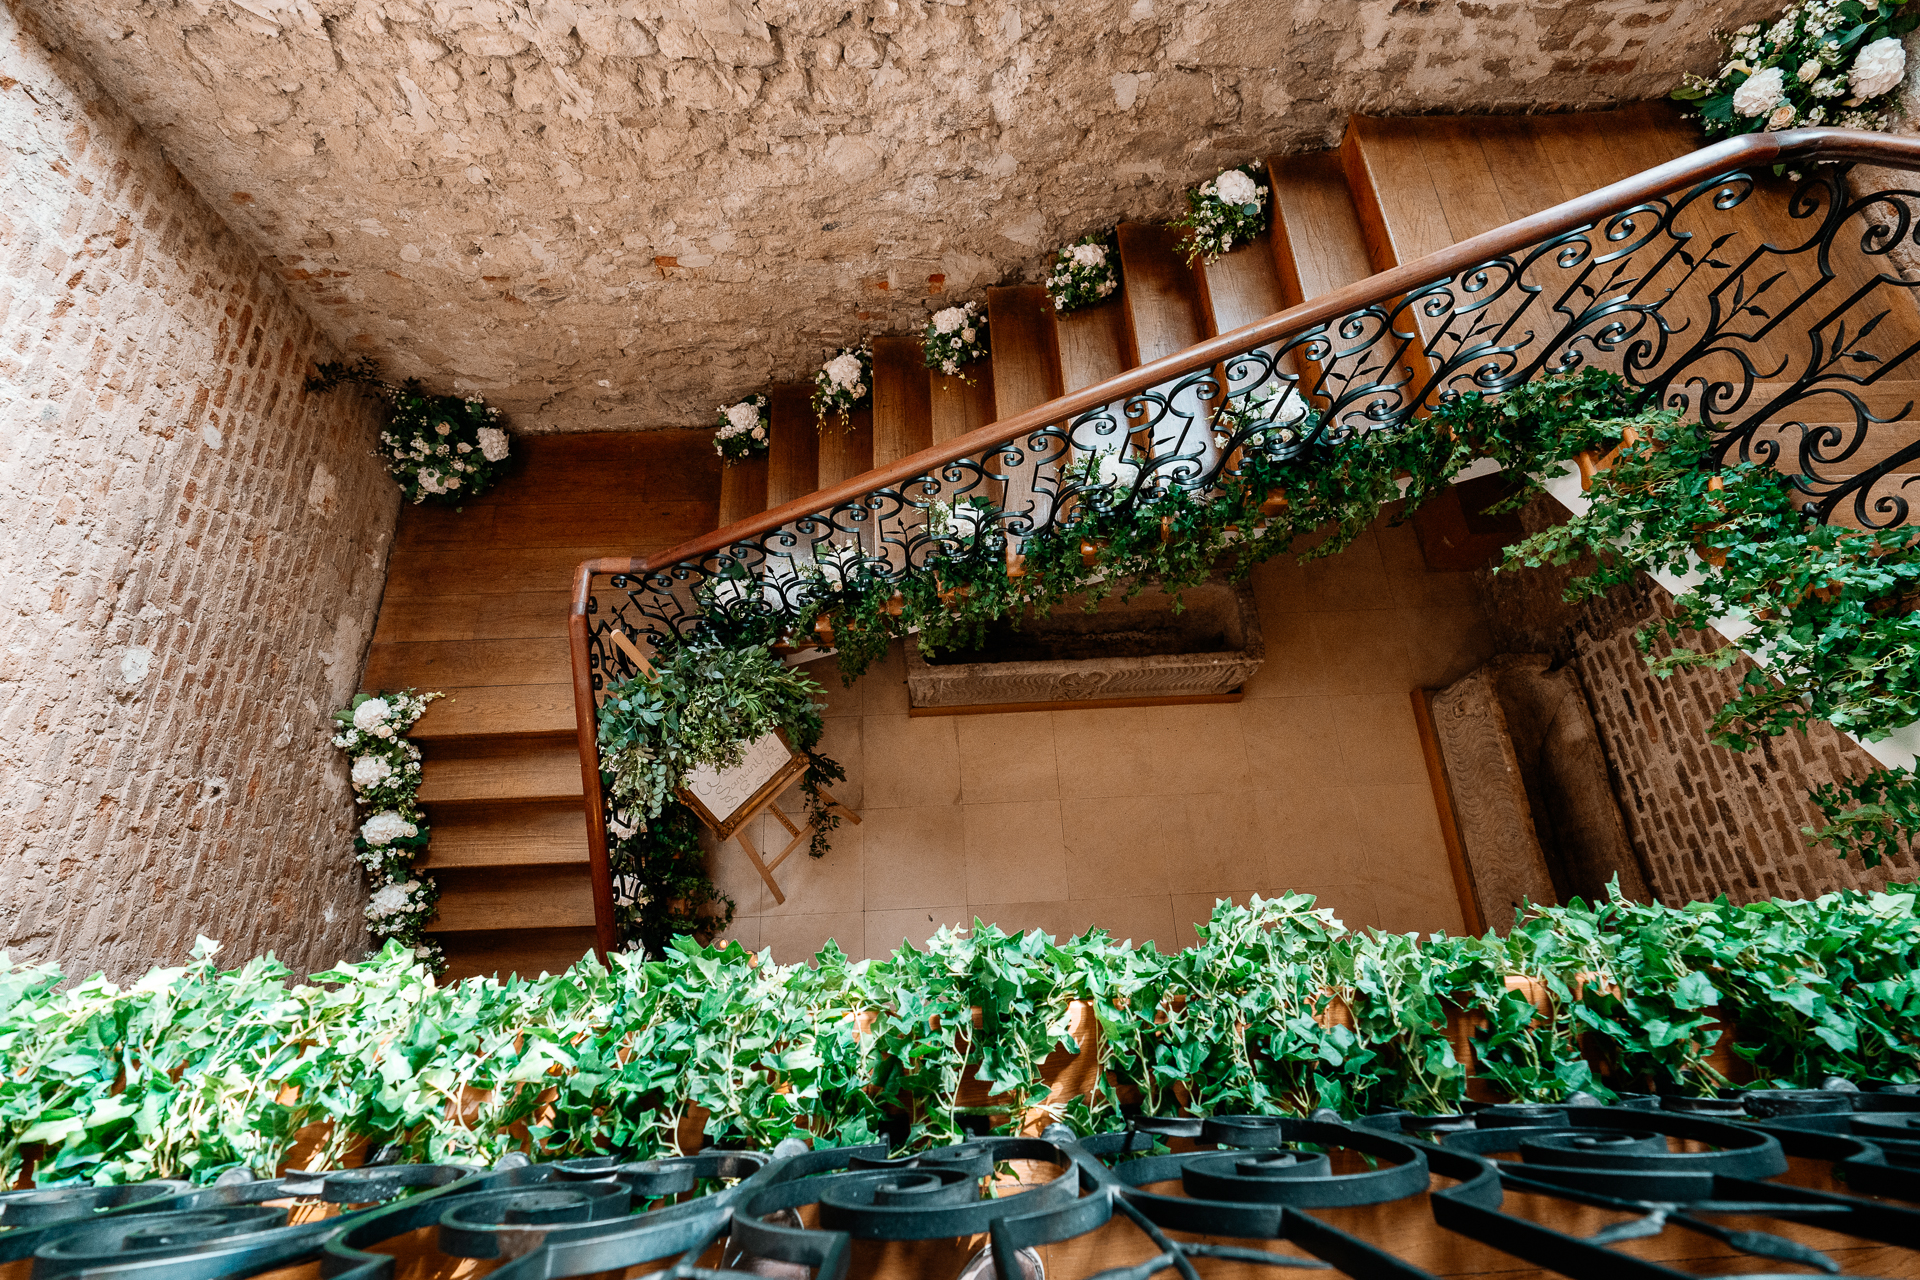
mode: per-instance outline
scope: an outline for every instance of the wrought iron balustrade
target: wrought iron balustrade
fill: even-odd
[[[900,581],[961,557],[1003,558],[1037,535],[1183,493],[1203,498],[1243,478],[1251,458],[1285,459],[1368,432],[1418,430],[1426,406],[1466,391],[1497,393],[1532,378],[1594,365],[1620,372],[1646,401],[1696,416],[1713,429],[1719,457],[1759,458],[1795,475],[1816,515],[1878,528],[1906,523],[1920,432],[1903,423],[1917,397],[1897,374],[1920,346],[1920,313],[1890,252],[1914,241],[1918,190],[1851,191],[1852,162],[1920,170],[1920,140],[1817,128],[1734,138],[1288,310],[650,558],[589,560],[577,570],[570,634],[600,946],[616,945],[594,714],[602,689],[635,669],[622,644],[665,644],[704,624],[729,634],[778,635],[844,582]],[[1810,165],[1812,175],[1789,192],[1759,174],[1778,164]]]
[[[501,1280],[548,1280],[620,1273],[673,1278],[813,1273],[824,1280],[876,1272],[954,1275],[984,1236],[1001,1280],[1016,1280],[1038,1262],[1055,1280],[1176,1274],[1195,1280],[1197,1260],[1340,1272],[1359,1280],[1539,1271],[1572,1277],[1681,1277],[1702,1260],[1716,1273],[1742,1260],[1868,1274],[1907,1274],[1920,1258],[1920,1095],[1837,1091],[1765,1091],[1721,1100],[1633,1098],[1624,1106],[1477,1106],[1453,1116],[1379,1115],[1347,1125],[1325,1111],[1307,1119],[1239,1116],[1133,1119],[1125,1129],[1081,1137],[1058,1125],[1038,1137],[988,1137],[892,1159],[884,1146],[812,1149],[791,1138],[773,1153],[710,1149],[691,1156],[631,1161],[612,1155],[496,1169],[394,1165],[192,1189],[179,1182],[0,1194],[0,1265],[30,1260],[30,1280],[199,1280],[302,1273],[380,1280],[401,1266],[422,1280],[468,1273],[479,1259]]]

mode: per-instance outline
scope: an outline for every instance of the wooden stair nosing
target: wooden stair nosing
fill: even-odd
[[[819,426],[811,406],[811,388],[803,384],[783,384],[770,391],[770,416],[772,426],[768,459],[767,510],[806,496],[816,490],[819,472]]]
[[[872,466],[881,468],[925,449],[933,443],[932,387],[920,339],[904,337],[884,337],[874,340],[874,357]]]

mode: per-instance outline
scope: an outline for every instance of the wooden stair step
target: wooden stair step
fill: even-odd
[[[370,646],[362,682],[369,689],[411,687],[426,690],[457,686],[465,687],[567,683],[571,678],[569,643],[565,637],[541,638],[431,641],[408,643],[376,643]]]
[[[450,595],[416,596],[383,601],[373,639],[375,644],[457,640],[565,637],[571,597],[570,590],[534,590],[511,595]]]
[[[585,867],[548,865],[529,867],[493,866],[442,870],[435,875],[441,892],[436,919],[426,927],[429,933],[591,927],[594,916],[590,877]]]
[[[771,509],[806,496],[818,487],[820,432],[810,402],[812,388],[805,384],[781,384],[770,391],[770,441],[768,457],[767,508]]]
[[[1209,264],[1203,264],[1195,271],[1204,336],[1211,337],[1257,321],[1287,307],[1269,234],[1264,231],[1253,241],[1238,247]]]
[[[570,592],[576,567],[585,559],[599,557],[631,557],[669,549],[673,541],[639,543],[624,541],[585,546],[520,548],[511,546],[453,550],[396,550],[390,557],[383,605],[402,599],[434,600],[450,596],[511,596],[531,592]]]
[[[929,447],[933,442],[931,373],[925,366],[921,339],[898,336],[877,338],[874,343],[874,380],[872,466],[881,468]]]
[[[995,358],[991,355],[955,375],[928,373],[932,443],[939,444],[969,433],[995,421],[993,397]],[[990,339],[997,347],[998,335],[992,333]]]
[[[571,736],[546,739],[519,738],[502,741],[449,741],[429,750],[423,763],[420,801],[426,805],[496,801],[578,799],[583,795],[580,760],[576,743]]]
[[[429,811],[431,835],[427,868],[436,872],[449,868],[490,867],[587,863],[589,857],[584,806],[573,801],[522,804],[457,806]]]
[[[571,735],[578,731],[570,674],[566,683],[482,686],[478,687],[434,686],[447,697],[433,701],[408,735],[422,745],[485,737]]]
[[[1056,317],[1063,394],[1074,392],[1118,375],[1130,367],[1125,312],[1125,298],[1123,291],[1097,304]]]
[[[1063,394],[1053,308],[1041,286],[1000,286],[986,291],[992,349],[992,402],[994,422],[1011,418]]]
[[[477,976],[496,976],[503,980],[513,974],[529,980],[543,974],[558,974],[564,972],[596,946],[593,928],[547,928],[470,932],[435,931],[435,941],[440,944],[449,964],[442,982]]]
[[[1271,157],[1267,162],[1272,213],[1269,240],[1276,267],[1283,305],[1291,307],[1367,278],[1374,270],[1338,151]]]
[[[1118,230],[1121,265],[1126,281],[1124,300],[1130,363],[1139,366],[1183,350],[1205,339],[1206,325],[1196,274],[1178,248],[1180,229],[1157,224],[1121,223]],[[1209,406],[1196,400],[1194,390],[1177,390],[1191,375],[1152,388],[1150,393],[1176,400],[1168,413],[1149,410],[1150,423],[1135,434],[1136,442],[1155,456],[1187,455],[1198,457],[1210,465],[1214,453]]]
[[[835,486],[871,470],[873,466],[874,442],[873,410],[870,405],[854,409],[843,421],[838,414],[830,414],[820,421],[818,431],[818,471],[816,484],[809,491]]]
[[[724,528],[759,514],[768,509],[767,499],[769,471],[768,456],[763,455],[727,464],[722,471],[720,497],[717,518],[718,527]]]

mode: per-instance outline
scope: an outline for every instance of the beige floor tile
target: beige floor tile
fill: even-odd
[[[707,871],[719,891],[733,899],[739,914],[758,916],[772,901],[765,889],[763,883],[736,839],[730,838],[722,844],[711,832],[702,831],[701,844],[707,855]],[[757,825],[753,837],[758,840]]]
[[[1244,695],[1249,700],[1323,695],[1331,691],[1331,676],[1320,660],[1317,632],[1313,624],[1314,614],[1306,612],[1269,613],[1262,609],[1261,621],[1264,656],[1261,666],[1245,684]]]
[[[1059,794],[1053,714],[1044,711],[1001,715],[975,715],[954,717],[960,755],[963,801],[968,803],[1055,799]]]
[[[884,959],[900,949],[904,942],[919,948],[942,927],[964,928],[971,924],[972,914],[963,907],[918,908],[865,912],[865,946],[863,958]]]
[[[958,746],[953,717],[910,718],[903,714],[868,716],[863,731],[863,760],[872,762],[864,780],[865,809],[959,804],[961,788]]]
[[[1409,689],[1399,693],[1361,695],[1332,699],[1344,778],[1353,785],[1425,783],[1428,777]]]
[[[1466,606],[1403,610],[1407,640],[1409,687],[1444,688],[1481,666],[1497,652],[1498,645],[1492,624],[1477,603]]]
[[[1387,607],[1389,600],[1389,576],[1374,532],[1369,530],[1362,533],[1351,546],[1336,555],[1310,560],[1304,566],[1306,578],[1306,598],[1314,603],[1315,611],[1338,610],[1365,610]]]
[[[1251,788],[1283,790],[1306,783],[1337,785],[1344,781],[1334,700],[1329,697],[1292,697],[1245,700],[1236,706],[1248,762]]]
[[[1170,708],[1117,708],[1051,712],[1060,795],[1072,797],[1102,797],[1140,794],[1140,785],[1153,771],[1152,743]]]
[[[967,901],[965,847],[961,813],[958,805],[869,810],[863,817],[864,905],[869,912],[933,906],[959,906]]]
[[[1115,941],[1131,941],[1137,948],[1151,942],[1163,953],[1178,949],[1179,934],[1174,925],[1171,896],[1165,893],[1138,896],[1077,899],[1070,903],[1068,930],[1077,935],[1096,927],[1106,930]]]
[[[844,952],[857,953],[864,950],[865,918],[863,912],[845,912],[764,917],[761,922],[760,947],[770,951],[775,963],[792,964],[810,961],[829,939],[838,943]]]
[[[1254,567],[1249,578],[1262,617],[1263,629],[1269,612],[1275,615],[1313,611],[1307,598],[1307,570],[1292,555],[1281,555]]]
[[[798,669],[808,675],[822,689],[818,699],[826,705],[821,714],[826,719],[863,715],[866,691],[869,686],[869,677],[864,677],[849,687],[844,685],[835,658],[828,657],[801,665]]]
[[[972,804],[964,806],[963,823],[969,903],[1065,901],[1069,895],[1060,801],[1027,801],[1000,804]]]
[[[1064,836],[1068,885],[1073,899],[1168,893],[1168,866],[1185,851],[1183,824],[1169,823],[1166,798],[1153,796],[1123,795],[1062,800],[1060,807]]]
[[[1345,786],[1322,785],[1307,781],[1289,787],[1252,793],[1258,837],[1259,887],[1264,894],[1295,889],[1301,884],[1360,879],[1362,872],[1361,859],[1355,846],[1351,803]]]
[[[827,788],[838,801],[858,812],[864,808],[866,768],[864,756],[864,717],[844,716],[824,720],[824,732],[816,750],[836,761],[845,769],[847,776],[844,781],[832,784]],[[799,813],[804,807],[804,800],[800,786],[796,785],[781,797],[782,806],[792,813]]]
[[[1004,902],[976,902],[970,906],[971,913],[984,923],[995,925],[1010,936],[1038,930],[1058,940],[1070,936],[1073,931],[1074,907],[1063,898],[1059,899]]]
[[[760,948],[761,920],[760,916],[744,916],[736,914],[735,918],[726,931],[715,939],[716,945],[730,941],[737,942],[751,952],[757,953]]]
[[[1451,878],[1431,786],[1424,779],[1417,783],[1394,785],[1357,785],[1348,789],[1353,844],[1364,854],[1366,870],[1354,879],[1386,879],[1405,869],[1423,875],[1438,870],[1451,894]]]
[[[1318,660],[1325,673],[1326,693],[1341,695],[1376,693],[1403,693],[1413,686],[1413,668],[1403,613],[1390,609],[1326,611],[1309,616]]]
[[[1261,887],[1265,862],[1260,852],[1258,813],[1253,794],[1243,790],[1210,794],[1193,794],[1171,799],[1170,812],[1184,809],[1185,848],[1175,852],[1168,865],[1167,880],[1170,891],[1176,894],[1222,890],[1251,891]]]
[[[759,913],[769,920],[779,916],[863,911],[865,825],[845,823],[833,833],[831,849],[817,859],[811,857],[803,844],[772,872],[787,900],[783,905],[767,901]],[[784,830],[776,826],[770,834],[779,836],[783,842],[764,851],[768,857],[776,854],[788,838]]]
[[[1378,925],[1383,931],[1397,933],[1417,932],[1424,936],[1431,933],[1444,932],[1457,936],[1464,932],[1463,916],[1457,894],[1450,880],[1442,885],[1435,885],[1427,875],[1404,875],[1374,881],[1371,886]]]

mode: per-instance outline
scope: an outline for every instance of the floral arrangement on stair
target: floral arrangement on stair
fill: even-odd
[[[869,399],[872,389],[872,350],[870,342],[864,341],[857,346],[839,348],[823,365],[815,376],[815,388],[811,401],[818,423],[823,430],[829,417],[838,416],[842,429],[850,429],[850,417],[853,411]]]
[[[445,966],[439,945],[425,935],[425,927],[433,918],[439,890],[433,878],[417,866],[429,847],[429,827],[417,797],[422,781],[421,752],[405,735],[439,693],[407,691],[357,695],[349,706],[333,713],[337,730],[331,744],[350,755],[350,778],[357,807],[366,814],[354,839],[355,854],[366,873],[368,884],[367,927],[377,940],[396,942],[437,972]]]
[[[715,450],[726,463],[737,462],[764,455],[767,451],[770,425],[769,398],[762,394],[748,397],[731,405],[721,407],[714,442]]]
[[[1753,132],[1822,125],[1869,130],[1883,129],[1900,113],[1899,90],[1905,78],[1906,55],[1901,36],[1920,25],[1920,14],[1908,0],[1807,0],[1789,7],[1770,25],[1751,23],[1726,37],[1728,61],[1713,78],[1688,74],[1671,96],[1689,105],[1709,140]]]
[[[682,937],[654,959],[622,954],[533,980],[438,983],[399,948],[298,981],[271,957],[224,969],[204,938],[188,963],[123,986],[99,978],[64,984],[57,967],[0,964],[0,1185],[107,1186],[178,1177],[206,1186],[235,1170],[266,1179],[288,1165],[339,1169],[355,1148],[487,1168],[514,1151],[542,1161],[588,1156],[643,1159],[677,1153],[681,1133],[725,1148],[766,1150],[791,1137],[819,1147],[883,1141],[899,1153],[1057,1118],[1083,1135],[1124,1126],[1123,1098],[1148,1113],[1302,1114],[1321,1105],[1351,1117],[1399,1107],[1423,1114],[1454,1112],[1467,1096],[1537,1103],[1609,1101],[1633,1092],[1707,1096],[1739,1077],[1755,1088],[1888,1085],[1920,1080],[1915,889],[1795,902],[1644,904],[1622,901],[1528,909],[1507,933],[1464,938],[1349,931],[1305,894],[1217,905],[1193,946],[1170,955],[1117,942],[1096,929],[1072,938],[942,929],[924,944],[855,964],[831,942],[808,964],[778,965],[735,944],[706,948]],[[1054,1048],[1092,1056],[1085,1093],[1055,1092],[1042,1066]]]
[[[989,339],[987,321],[978,303],[970,301],[964,305],[944,308],[931,317],[923,335],[923,354],[926,367],[947,376],[959,376],[971,385],[973,377],[962,372],[963,368],[989,355]]]
[[[353,363],[323,362],[305,384],[309,391],[326,392],[348,382],[369,386],[388,404],[388,415],[380,433],[381,455],[390,474],[399,482],[407,500],[417,505],[431,498],[457,507],[489,490],[507,470],[511,439],[501,424],[501,414],[480,398],[430,394],[416,378],[394,385],[379,378],[377,362],[367,356]]]
[[[1103,301],[1115,293],[1120,285],[1116,232],[1110,231],[1088,235],[1062,248],[1055,255],[1045,283],[1046,292],[1058,313],[1070,313]]]
[[[1267,227],[1269,188],[1261,181],[1262,167],[1257,161],[1226,171],[1187,193],[1188,210],[1169,224],[1185,231],[1178,247],[1191,267],[1198,259],[1210,264],[1239,244],[1250,242]]]
[[[653,667],[609,688],[599,711],[598,739],[603,784],[610,799],[609,848],[623,939],[658,955],[672,936],[684,933],[709,938],[727,928],[736,904],[713,886],[703,867],[696,814],[675,795],[695,768],[725,769],[738,764],[747,745],[776,730],[809,759],[801,785],[815,833],[808,853],[817,859],[826,853],[840,816],[821,799],[818,788],[845,778],[843,767],[816,750],[824,731],[818,684],[762,647],[696,641],[657,655]]]

